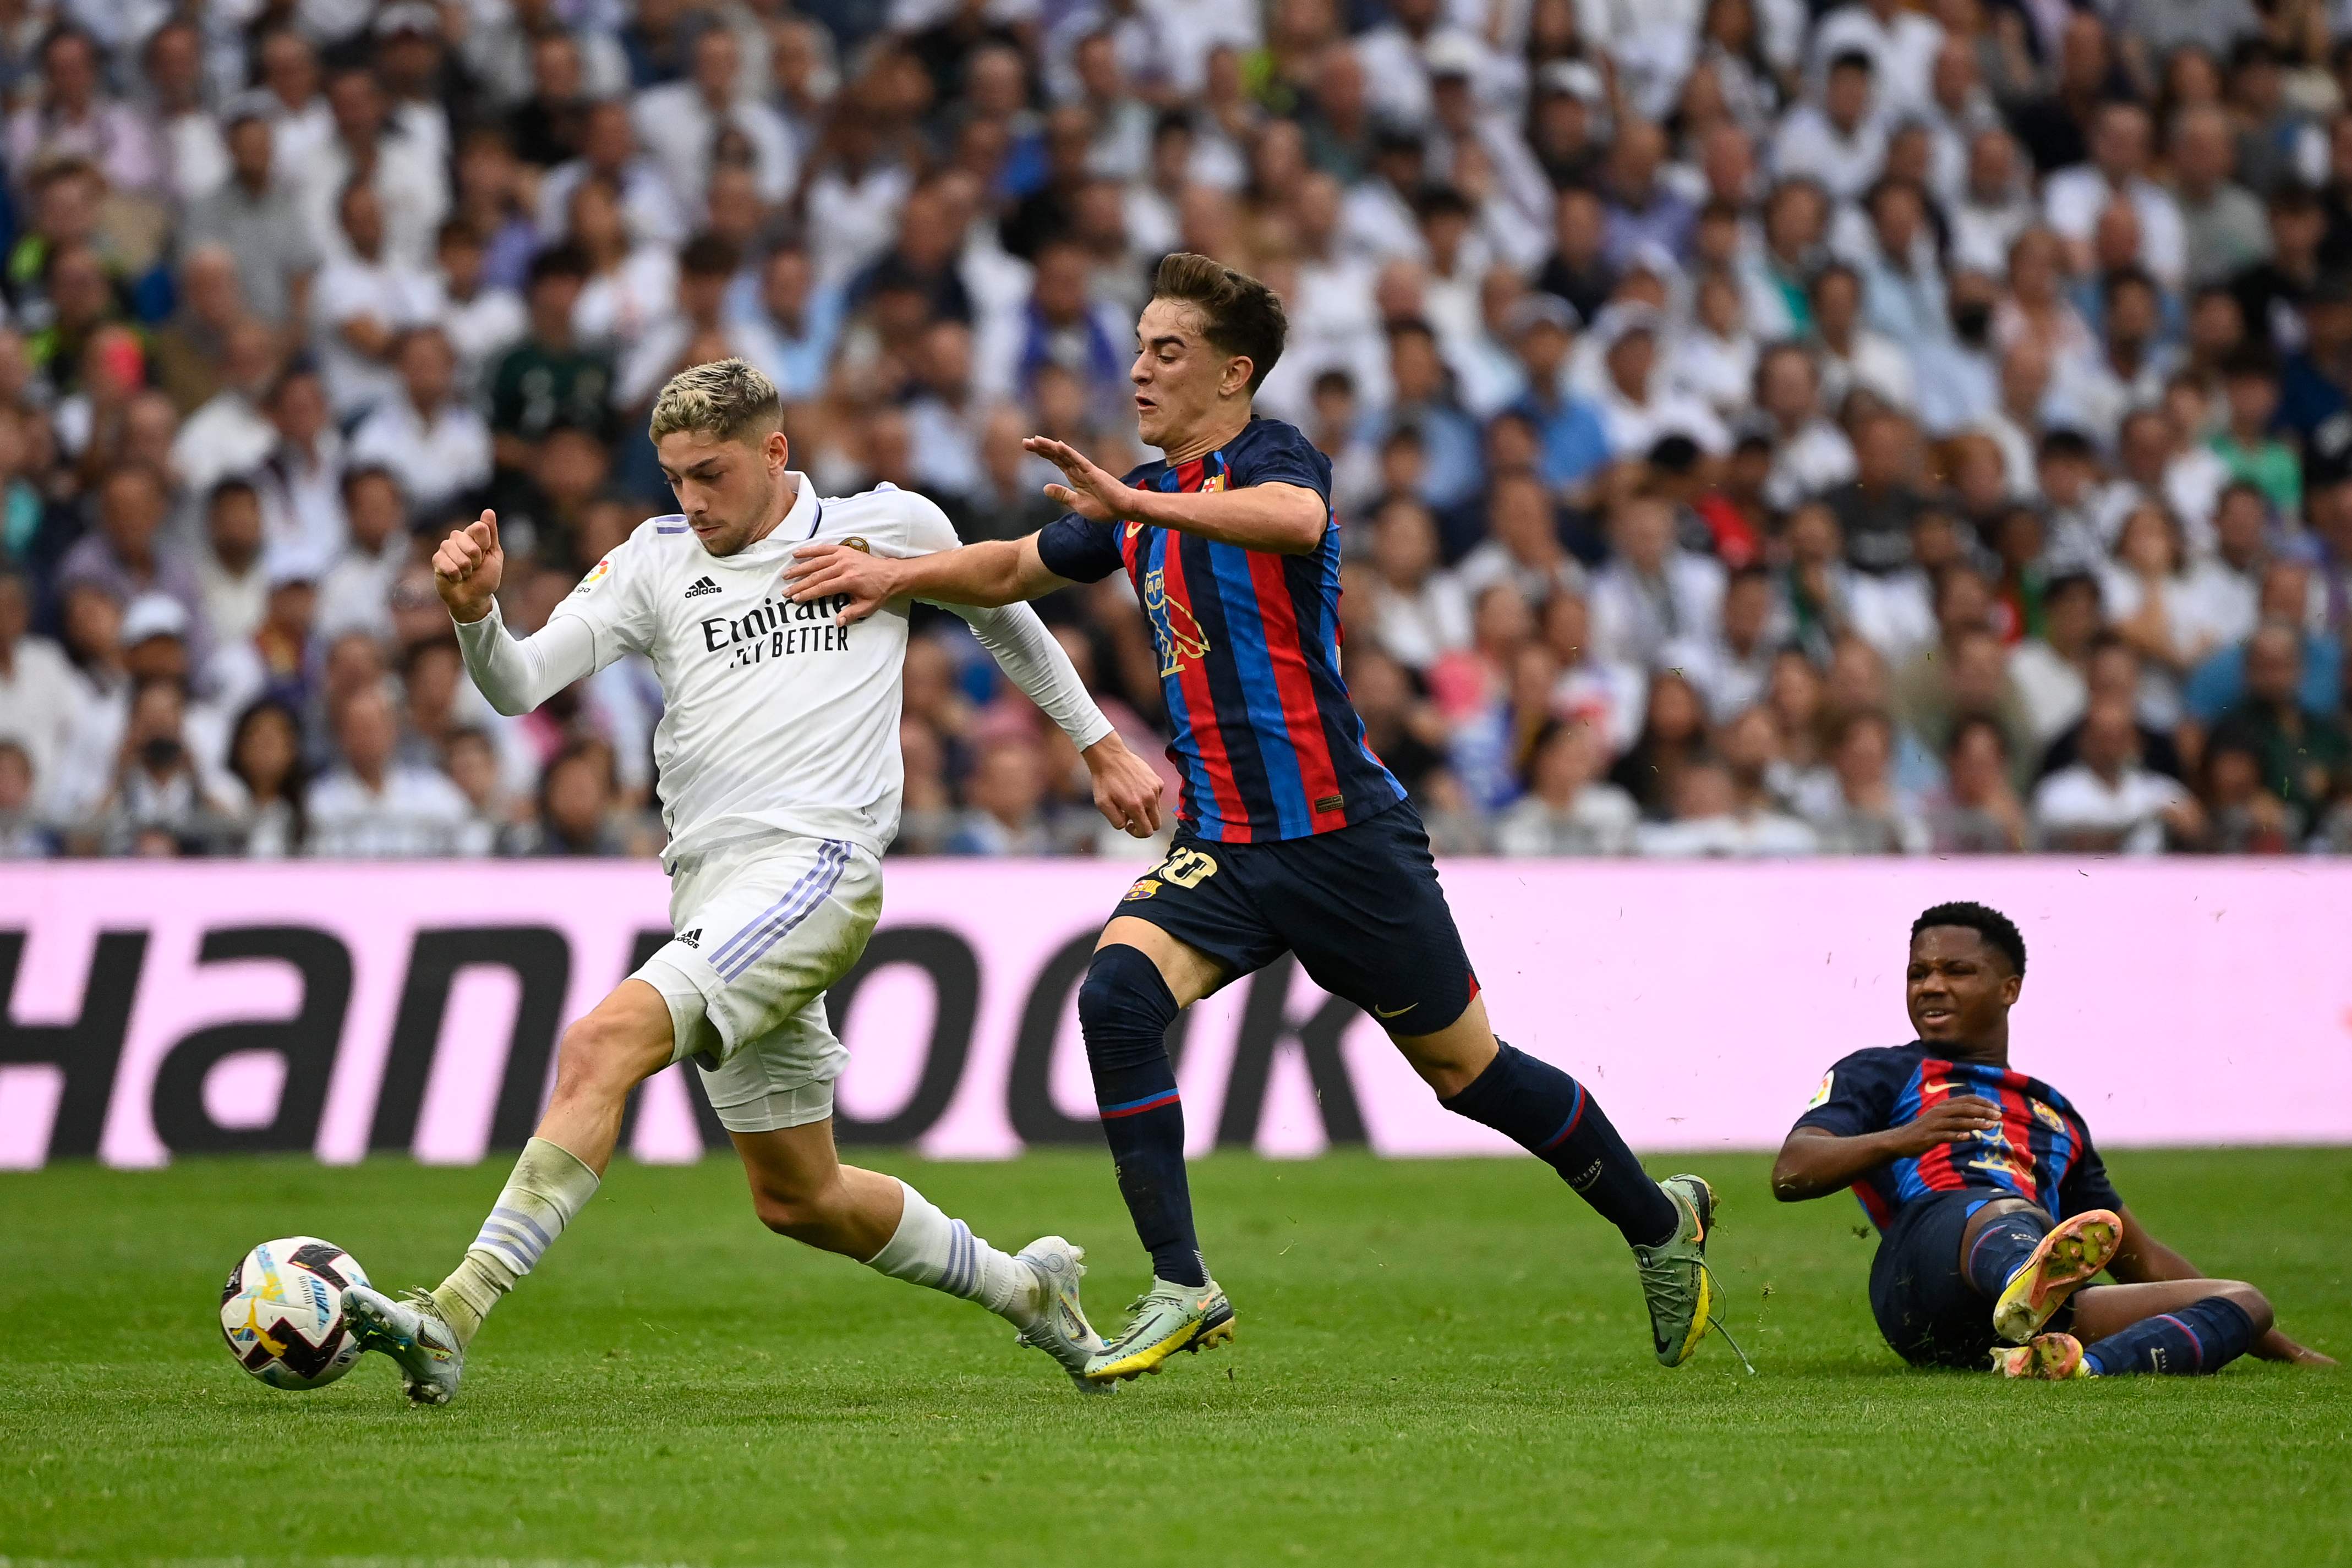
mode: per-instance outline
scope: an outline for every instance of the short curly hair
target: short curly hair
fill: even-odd
[[[2013,922],[2001,913],[1974,902],[1950,902],[1927,908],[1914,922],[1910,933],[1914,942],[1924,930],[1938,927],[1957,927],[1976,930],[1987,944],[2003,955],[2014,973],[2021,977],[2026,967],[2026,946],[2021,933]]]
[[[680,432],[705,433],[722,440],[761,440],[782,426],[782,398],[776,387],[762,372],[740,358],[730,358],[688,367],[666,382],[654,405],[649,423],[649,436],[656,444],[667,434]]]

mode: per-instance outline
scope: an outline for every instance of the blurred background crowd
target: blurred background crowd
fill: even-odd
[[[1330,455],[1343,540],[1347,672],[1371,737],[1451,853],[1718,855],[2032,851],[2352,852],[2352,5],[2315,0],[0,0],[0,853],[326,855],[641,854],[659,846],[649,740],[661,695],[642,663],[621,663],[520,720],[494,716],[467,683],[424,559],[445,529],[493,505],[509,553],[507,618],[527,632],[643,517],[669,509],[643,427],[656,389],[679,367],[740,353],[783,389],[795,463],[825,495],[893,483],[936,497],[968,539],[1020,536],[1052,517],[1024,434],[1067,438],[1117,472],[1138,461],[1126,381],[1134,318],[1161,254],[1198,250],[1266,277],[1289,303],[1292,339],[1260,398]],[[927,615],[908,661],[904,852],[1111,852],[1076,759],[948,616]],[[1157,661],[1128,585],[1117,579],[1040,606],[1138,750],[1159,753]]]

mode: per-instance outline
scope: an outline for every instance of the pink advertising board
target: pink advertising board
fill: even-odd
[[[1902,968],[1908,920],[1926,904],[1975,897],[2016,917],[2032,952],[2015,1025],[2016,1061],[2070,1094],[2105,1144],[2352,1143],[2352,863],[2018,860],[1726,864],[1464,861],[1446,865],[1444,878],[1500,1032],[1583,1078],[1638,1148],[1773,1147],[1831,1061],[1854,1048],[1903,1042]],[[349,1162],[374,1150],[462,1163],[526,1136],[543,1095],[556,1035],[667,936],[667,883],[653,864],[149,865],[110,862],[0,870],[0,1168],[77,1155],[139,1167],[184,1153],[274,1148]],[[1073,994],[1092,937],[1131,872],[1105,862],[891,862],[885,917],[863,965],[835,995],[836,1022],[855,1059],[839,1093],[843,1141],[906,1143],[937,1157],[1002,1158],[1034,1144],[1096,1140]],[[1203,1002],[1182,1033],[1180,1066],[1193,1145],[1307,1155],[1340,1141],[1398,1155],[1502,1152],[1498,1137],[1439,1110],[1369,1018],[1324,995],[1286,961]],[[722,1140],[686,1072],[670,1071],[640,1092],[625,1145],[647,1160],[689,1160]]]

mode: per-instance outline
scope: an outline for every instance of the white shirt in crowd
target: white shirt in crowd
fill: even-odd
[[[444,774],[426,767],[394,762],[387,766],[381,786],[373,789],[349,769],[338,769],[315,783],[305,799],[309,821],[308,853],[321,859],[359,859],[450,856],[460,852],[460,838],[470,816],[470,807],[462,792]]]
[[[2121,193],[2135,209],[2141,233],[2141,263],[2167,287],[2179,287],[2184,279],[2187,265],[2186,231],[2177,202],[2163,187],[2144,177],[2133,177]],[[2043,185],[2044,221],[2063,237],[2078,241],[2090,240],[2100,214],[2118,193],[2096,166],[2083,162],[2050,173]]]
[[[400,380],[387,363],[366,357],[344,340],[341,329],[348,323],[369,318],[392,333],[436,320],[443,307],[437,277],[388,259],[373,263],[347,255],[323,268],[316,284],[314,303],[320,368],[338,419],[350,419],[400,393]]]
[[[226,387],[190,413],[173,439],[169,454],[172,465],[191,493],[201,497],[223,477],[251,473],[266,458],[278,439],[278,432],[247,394],[235,388]]]
[[[528,309],[520,295],[509,289],[482,288],[465,300],[446,294],[440,323],[458,358],[461,385],[486,393],[499,357],[526,335],[529,326]]]
[[[2032,810],[2037,832],[2046,839],[2076,832],[2115,836],[2121,852],[2138,854],[2159,852],[2165,841],[2161,811],[2189,799],[2180,782],[2136,764],[2125,766],[2112,784],[2085,764],[2076,763],[2044,779],[2033,793]]]
[[[740,99],[728,106],[722,121],[694,81],[683,79],[646,89],[637,98],[631,115],[640,144],[663,166],[673,190],[691,207],[702,204],[712,148],[722,128],[739,130],[752,149],[754,178],[763,203],[782,204],[792,193],[798,177],[799,157],[792,136],[781,116],[762,103]]]
[[[37,797],[50,789],[59,760],[70,742],[78,712],[87,699],[88,686],[57,643],[44,637],[26,635],[16,641],[10,670],[0,674],[0,736],[22,746],[31,764]]]
[[[1601,656],[1652,669],[1668,643],[1684,636],[1705,633],[1719,625],[1725,585],[1724,569],[1715,559],[1675,547],[1669,550],[1659,576],[1647,577],[1622,558],[1611,561],[1593,575],[1590,606],[1594,645]]]
[[[1468,644],[1472,629],[1471,598],[1453,573],[1438,570],[1428,573],[1411,594],[1384,582],[1379,586],[1374,622],[1377,639],[1384,651],[1400,663],[1417,671],[1426,671],[1441,655]]]
[[[1525,796],[1504,812],[1494,831],[1496,852],[1508,856],[1580,855],[1622,855],[1633,852],[1640,824],[1638,806],[1622,788],[1605,781],[1585,785],[1565,809],[1557,809],[1538,796]]]
[[[447,400],[428,413],[421,413],[408,396],[400,395],[384,400],[358,425],[350,443],[349,462],[353,466],[382,465],[401,478],[413,510],[421,515],[434,513],[454,498],[488,484],[492,473],[493,446],[487,421],[470,403]]]
[[[2037,638],[2021,642],[2009,655],[2009,674],[2037,747],[2044,747],[2082,717],[2087,704],[2088,689],[2084,673],[2044,641]]]
[[[1797,817],[1763,810],[1748,815],[1727,814],[1661,823],[1644,823],[1637,833],[1637,848],[1644,856],[1742,858],[1811,855],[1820,848],[1814,831]]]

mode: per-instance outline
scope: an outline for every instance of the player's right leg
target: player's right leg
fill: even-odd
[[[1228,967],[1150,921],[1122,915],[1108,923],[1078,994],[1080,1019],[1103,1127],[1119,1187],[1141,1243],[1153,1260],[1153,1276],[1121,1333],[1090,1358],[1086,1375],[1106,1386],[1153,1371],[1178,1351],[1198,1352],[1231,1339],[1234,1316],[1229,1299],[1210,1275],[1195,1231],[1184,1160],[1185,1122],[1165,1036],[1181,1010],[1221,985]],[[1213,901],[1195,898],[1195,915]]]
[[[1014,1257],[997,1249],[899,1178],[840,1164],[834,1141],[827,1083],[822,1118],[755,1131],[729,1129],[749,1180],[755,1211],[767,1228],[810,1246],[850,1258],[885,1275],[976,1302],[1015,1326],[1017,1342],[1049,1354],[1085,1393],[1110,1393],[1115,1385],[1089,1383],[1085,1375],[1087,1362],[1103,1345],[1084,1314],[1078,1293],[1085,1252],[1057,1236],[1041,1238]]]
[[[2120,1218],[2107,1209],[2087,1210],[2054,1223],[2045,1210],[2021,1198],[2006,1197],[1985,1203],[1969,1216],[1961,1239],[1961,1267],[1972,1287],[1991,1300],[1991,1322],[1997,1337],[2011,1343],[2026,1343],[2040,1333],[2075,1291],[2098,1274],[2120,1247],[2123,1233]]]
[[[861,956],[881,908],[881,872],[871,854],[849,845],[793,837],[766,847],[751,861],[698,875],[684,921],[699,941],[673,940],[640,970],[669,1005],[676,1055],[696,1060],[707,1098],[744,1162],[756,1209],[768,1228],[898,1278],[977,1302],[1015,1324],[1023,1343],[1045,1349],[1076,1380],[1099,1343],[1077,1300],[1084,1253],[1056,1236],[1040,1239],[1016,1258],[999,1251],[897,1178],[840,1165],[832,1138],[833,1087],[848,1054],[832,1030],[823,996]]]
[[[401,1301],[362,1286],[346,1291],[347,1322],[362,1346],[388,1354],[400,1365],[408,1396],[418,1404],[443,1405],[453,1396],[462,1376],[464,1352],[498,1301],[529,1272],[596,1190],[614,1151],[628,1092],[672,1060],[673,1030],[669,1006],[651,986],[632,977],[564,1032],[559,1046],[555,1087],[539,1126],[459,1266],[433,1292],[413,1291]]]

